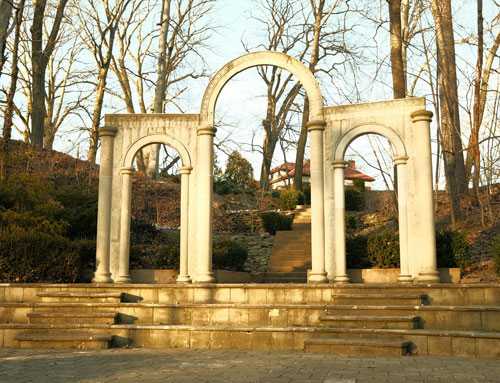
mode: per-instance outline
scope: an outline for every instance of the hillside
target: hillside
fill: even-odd
[[[68,186],[83,187],[93,193],[97,193],[99,167],[59,152],[38,149],[19,141],[12,141],[11,154],[8,161],[10,171],[51,182],[57,188]],[[500,233],[500,189],[498,185],[489,197],[487,220],[487,227],[481,226],[481,216],[477,208],[469,201],[463,201],[463,207],[466,214],[466,221],[463,228],[471,245],[471,253],[476,265],[465,271],[464,282],[487,282],[500,280],[494,273],[489,249],[493,241]],[[132,215],[134,219],[147,222],[157,226],[178,229],[180,220],[180,184],[170,179],[149,180],[138,174],[134,174]],[[278,208],[277,198],[241,194],[220,196],[214,193],[214,211],[213,228],[215,233],[256,234],[262,233],[258,212]],[[366,234],[388,230],[397,231],[397,224],[389,192],[369,191],[366,195],[366,208],[361,212],[352,213],[356,218],[357,226],[354,230],[356,234]],[[449,227],[449,207],[445,193],[439,193],[437,197],[436,211],[437,229]]]

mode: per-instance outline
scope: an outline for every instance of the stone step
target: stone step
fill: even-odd
[[[21,334],[14,337],[14,339],[18,341],[20,348],[31,348],[54,349],[106,349],[110,347],[110,344],[113,338],[112,335],[104,334]]]
[[[350,315],[346,316],[340,315],[322,315],[319,319],[322,325],[326,326],[342,328],[342,327],[349,328],[373,328],[382,329],[386,328],[395,329],[415,329],[420,328],[419,322],[420,318],[417,316],[374,316]]]
[[[304,341],[304,346],[305,352],[341,355],[374,355],[397,356],[403,356],[408,354],[411,342],[407,341],[389,340],[359,339],[333,338],[311,338]]]
[[[311,239],[311,233],[307,231],[297,231],[299,232],[291,231],[277,231],[276,234],[275,241],[283,241],[281,240],[290,241],[303,241],[307,240],[310,241]]]
[[[122,293],[110,292],[44,292],[40,292],[36,295],[41,298],[42,302],[70,302],[75,303],[79,302],[90,303],[118,303],[122,301]]]
[[[30,323],[74,323],[109,324],[115,324],[118,317],[118,314],[114,312],[54,312],[45,312],[37,311],[26,314]]]
[[[311,258],[310,256],[306,256],[294,254],[280,254],[276,255],[273,255],[270,259],[268,263],[268,264],[272,264],[274,263],[279,264],[285,262],[285,263],[302,262],[311,262]]]
[[[335,304],[356,304],[371,305],[369,304],[378,305],[382,304],[403,305],[420,305],[428,303],[428,297],[424,294],[399,294],[395,293],[377,294],[369,293],[361,294],[332,294],[332,302]]]

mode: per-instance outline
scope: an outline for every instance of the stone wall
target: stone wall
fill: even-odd
[[[248,258],[245,264],[245,271],[250,272],[265,272],[269,258],[270,257],[275,237],[266,233],[262,235],[254,234],[214,234],[214,238],[224,238],[233,240],[247,247],[248,251]]]

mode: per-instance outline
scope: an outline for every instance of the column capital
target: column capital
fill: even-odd
[[[393,160],[395,164],[396,165],[402,165],[406,164],[409,158],[408,156],[395,156],[394,158],[393,156]]]
[[[326,121],[324,120],[311,120],[306,123],[306,126],[309,132],[316,130],[323,130],[325,129]]]
[[[178,169],[180,174],[182,175],[183,174],[190,174],[193,169],[192,167],[188,166],[183,166]]]
[[[107,136],[115,137],[117,135],[118,129],[115,127],[104,126],[97,129],[100,137]]]
[[[340,161],[333,161],[331,164],[333,168],[345,168],[347,166],[347,162],[342,160]]]
[[[426,121],[431,122],[432,120],[433,114],[431,111],[423,110],[419,110],[411,113],[412,122],[414,123],[417,122],[422,121]]]
[[[130,175],[134,173],[135,171],[136,170],[132,167],[121,167],[119,170],[121,175],[125,174],[129,174]]]
[[[204,135],[208,135],[215,136],[217,129],[214,127],[210,125],[206,125],[208,126],[202,126],[197,128],[197,132],[198,136]]]

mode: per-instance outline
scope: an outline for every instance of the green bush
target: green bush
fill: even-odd
[[[291,230],[291,227],[293,219],[283,214],[275,212],[267,212],[259,214],[262,222],[262,225],[265,231],[272,235],[276,235],[276,231],[286,231]]]
[[[500,235],[498,236],[497,236],[491,248],[491,253],[493,260],[494,268],[497,274],[500,276]]]
[[[97,229],[97,209],[98,199],[97,192],[87,192],[84,188],[65,187],[55,192],[55,197],[62,208],[56,212],[56,218],[69,224],[65,234],[68,237],[72,239],[79,238],[95,238]]]
[[[213,191],[218,194],[220,195],[233,194],[238,194],[242,191],[229,180],[225,179],[218,179],[220,180],[215,180],[213,183]]]
[[[247,248],[234,240],[226,239],[217,239],[213,241],[212,251],[213,253],[213,269],[221,270],[240,271],[244,271],[244,264],[246,261],[248,256],[248,252]]]
[[[73,283],[77,281],[80,268],[80,259],[77,245],[68,239],[61,236],[18,227],[1,227],[0,232],[0,282],[48,283]]]
[[[361,179],[354,179],[353,182],[353,188],[358,191],[360,192],[364,192],[366,190],[365,185],[365,181]]]
[[[157,269],[175,270],[179,270],[180,266],[180,248],[176,246],[158,246],[155,252],[154,258],[153,263],[154,261],[154,268]]]
[[[353,188],[349,188],[345,189],[345,209],[348,211],[358,211],[362,210],[365,206],[365,198],[364,193]]]
[[[304,203],[306,205],[311,205],[311,188],[310,184],[304,184],[302,188],[302,191],[304,195],[305,200]]]
[[[465,236],[465,233],[461,231],[449,229],[436,233],[436,241],[437,263],[438,267],[457,267],[464,268],[470,265],[472,262],[470,254],[470,246]]]
[[[347,212],[345,214],[345,221],[346,231],[349,233],[353,232],[356,229],[357,225],[357,218],[353,215]]]
[[[290,189],[282,192],[280,196],[280,208],[283,210],[294,210],[297,205],[303,205],[305,202],[305,198],[303,193],[294,189]]]
[[[392,232],[386,232],[380,234],[369,236],[367,240],[367,247],[368,259],[374,268],[388,268],[399,267],[400,263],[399,244],[399,235]]]
[[[348,269],[358,269],[369,268],[372,266],[368,258],[367,247],[367,236],[346,236],[346,261]]]

